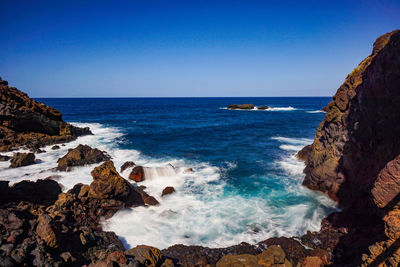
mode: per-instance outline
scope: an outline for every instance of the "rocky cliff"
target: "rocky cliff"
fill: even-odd
[[[323,192],[338,201],[343,211],[329,221],[335,225],[347,227],[349,233],[343,236],[335,246],[336,253],[340,253],[342,257],[336,257],[336,262],[369,266],[398,266],[400,259],[399,241],[400,233],[400,211],[398,210],[400,197],[400,52],[400,30],[381,35],[374,43],[372,53],[357,66],[347,77],[325,109],[327,113],[317,130],[313,144],[305,150],[309,150],[304,158],[306,163],[304,185],[312,189]]]
[[[0,79],[0,151],[8,151],[21,146],[25,146],[33,150],[46,145],[65,142],[74,140],[78,136],[91,133],[89,129],[76,127],[63,121],[61,112],[42,103],[37,102],[24,93],[14,87],[8,86],[8,82]]]

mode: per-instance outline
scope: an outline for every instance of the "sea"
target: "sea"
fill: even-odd
[[[110,219],[102,221],[104,231],[114,231],[128,249],[142,243],[163,249],[175,244],[196,245],[211,247],[224,247],[246,242],[253,244],[271,237],[300,235],[310,231],[319,230],[321,219],[337,209],[336,204],[322,194],[310,190],[302,186],[304,163],[295,158],[296,152],[306,145],[312,143],[316,129],[326,114],[320,110],[331,100],[327,97],[242,98],[44,98],[36,100],[61,110],[64,120],[78,126],[89,126],[94,135],[80,137],[57,150],[45,147],[46,152],[36,155],[37,161],[34,165],[12,169],[8,168],[9,162],[0,162],[0,180],[9,180],[11,184],[24,180],[36,180],[51,176],[61,184],[65,192],[78,183],[88,184],[93,180],[89,173],[97,164],[73,168],[72,172],[57,172],[51,169],[57,166],[57,160],[79,144],[85,144],[106,151],[111,157],[118,171],[124,162],[131,161],[144,168],[146,180],[138,184],[146,187],[146,191],[160,202],[159,206],[139,207],[120,211]],[[270,110],[227,110],[229,104],[249,104],[257,106],[271,106]],[[161,192],[167,186],[173,186],[177,192],[161,198]],[[128,179],[130,168],[120,174]]]

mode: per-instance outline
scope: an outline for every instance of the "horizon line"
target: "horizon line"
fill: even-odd
[[[107,98],[121,99],[126,98],[323,98],[327,97],[331,98],[333,96],[124,96],[120,97],[96,96],[81,96],[77,97],[33,97],[31,98],[38,99],[69,99],[90,98],[96,98],[100,99]]]

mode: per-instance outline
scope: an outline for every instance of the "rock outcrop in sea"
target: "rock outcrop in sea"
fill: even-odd
[[[163,250],[144,245],[126,250],[121,241],[114,233],[103,231],[101,221],[105,218],[109,218],[121,209],[160,204],[157,200],[145,192],[145,187],[133,184],[121,176],[105,152],[80,145],[60,160],[65,169],[78,165],[100,163],[91,173],[93,180],[89,185],[77,184],[67,192],[63,193],[59,184],[50,178],[34,182],[25,181],[9,186],[8,181],[0,181],[0,266],[155,266],[159,267],[188,266],[247,266],[300,266],[309,267],[329,265],[334,266],[398,266],[400,262],[400,63],[400,31],[394,31],[378,38],[371,53],[346,79],[326,108],[327,114],[317,130],[313,144],[298,152],[297,157],[306,162],[304,185],[311,189],[323,192],[338,202],[342,210],[331,214],[321,222],[321,230],[296,237],[276,237],[267,239],[254,245],[243,243],[225,248],[211,248],[177,244]],[[61,120],[61,112],[31,99],[25,94],[7,85],[6,81],[0,80],[1,101],[0,106],[0,150],[7,151],[20,147],[28,148],[39,153],[40,146],[71,141],[83,134],[90,134],[90,130],[75,127]],[[137,166],[132,162],[125,162],[120,172],[132,168],[130,176],[141,181],[144,177],[143,167]],[[22,166],[26,163],[32,163],[32,156],[20,155],[13,161]],[[164,194],[174,192],[173,187],[166,187]]]

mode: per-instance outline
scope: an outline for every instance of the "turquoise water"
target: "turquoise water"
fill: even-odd
[[[38,99],[62,111],[64,120],[90,126],[96,135],[82,140],[91,145],[98,146],[109,151],[117,168],[125,161],[130,160],[146,167],[147,180],[141,184],[161,202],[160,206],[123,211],[104,223],[105,229],[115,231],[128,247],[143,244],[153,245],[162,248],[178,243],[218,247],[232,245],[244,241],[252,243],[274,236],[302,234],[308,230],[318,230],[321,219],[334,209],[334,205],[328,199],[301,186],[303,163],[296,160],[293,155],[305,145],[311,143],[316,129],[325,114],[318,111],[329,102],[330,98],[103,98],[91,99]],[[247,111],[225,109],[226,105],[252,103],[258,106],[268,105],[274,108],[270,111],[253,110]],[[173,185],[177,192],[165,198],[160,197],[163,187]],[[71,184],[79,179],[71,178],[65,184]],[[90,178],[82,178],[84,182],[90,182]],[[194,172],[187,172],[186,168],[192,168]]]

